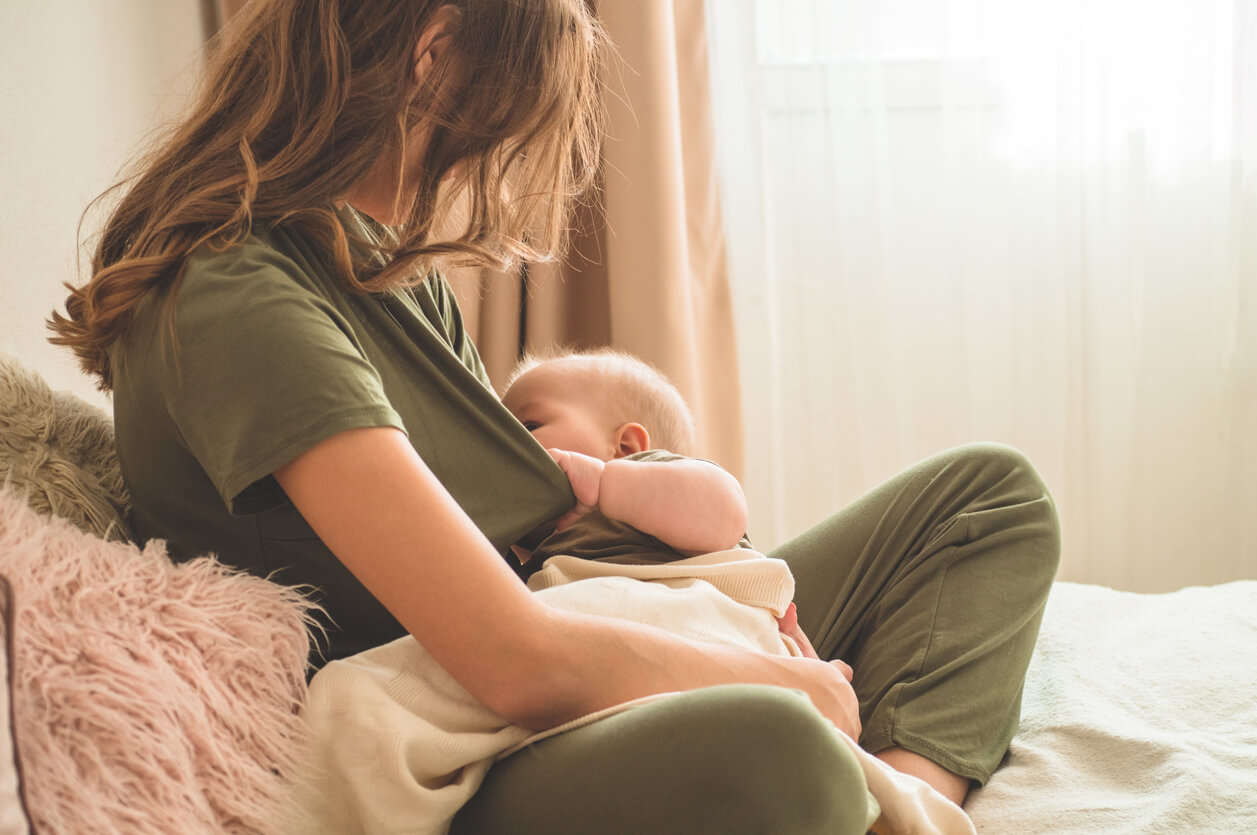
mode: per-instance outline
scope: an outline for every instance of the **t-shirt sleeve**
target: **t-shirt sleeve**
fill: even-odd
[[[197,458],[230,511],[239,514],[254,513],[280,504],[285,498],[270,473],[326,438],[350,428],[389,426],[404,430],[403,421],[387,400],[379,377],[346,322],[331,303],[312,289],[294,262],[263,244],[245,243],[223,253],[192,257],[176,296],[173,341],[159,340],[167,350],[165,392],[168,411],[189,451]]]

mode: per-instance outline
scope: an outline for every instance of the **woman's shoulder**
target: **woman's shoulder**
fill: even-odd
[[[308,259],[291,245],[291,241],[271,230],[258,230],[238,241],[225,245],[213,242],[204,242],[189,254],[180,283],[192,282],[201,283],[232,282],[246,280],[256,282],[274,281],[288,283],[296,281],[300,284],[309,272],[309,267],[301,262]]]
[[[168,291],[155,294],[136,311],[128,336],[129,352],[168,344],[185,358],[190,352],[212,354],[232,362],[253,362],[252,355],[279,350],[283,343],[325,344],[350,331],[335,295],[335,286],[302,260],[301,254],[278,244],[273,236],[255,233],[227,247],[203,244],[191,254],[177,283]]]
[[[184,268],[185,280],[216,285],[247,281],[255,285],[273,285],[290,290],[302,289],[327,298],[339,297],[348,292],[331,251],[338,246],[333,239],[341,235],[355,269],[381,257],[379,248],[387,246],[379,231],[367,226],[359,214],[346,207],[305,221],[259,223],[242,239],[226,245],[212,241],[203,243],[190,254]]]
[[[333,271],[307,241],[283,230],[256,230],[239,241],[224,245],[205,242],[189,255],[178,283],[174,305],[180,319],[202,312],[212,312],[215,317],[223,315],[255,316],[275,305],[290,306],[295,303],[330,310],[334,298],[341,293]]]

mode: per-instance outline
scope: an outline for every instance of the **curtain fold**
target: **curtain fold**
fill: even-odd
[[[698,0],[649,0],[645,2],[600,4],[600,16],[619,52],[608,72],[609,120],[599,205],[577,218],[574,246],[565,264],[528,264],[522,315],[520,282],[497,274],[461,271],[452,277],[494,382],[500,384],[516,359],[515,346],[539,350],[556,343],[576,347],[611,346],[634,354],[658,367],[674,381],[694,411],[703,453],[740,477],[744,459],[736,342],[715,160],[704,8]]]
[[[716,170],[703,4],[698,0],[656,0],[637,3],[609,2],[601,6],[602,17],[623,58],[623,96],[613,95],[606,164],[606,251],[611,317],[610,343],[656,364],[672,378],[693,407],[705,453],[739,476],[743,459],[737,353]]]
[[[242,8],[248,0],[204,0],[208,2],[216,3],[220,25]]]

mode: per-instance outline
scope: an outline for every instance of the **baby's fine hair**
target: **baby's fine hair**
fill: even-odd
[[[602,397],[606,407],[618,423],[635,422],[642,424],[649,433],[652,448],[665,449],[680,455],[693,456],[697,454],[696,426],[691,411],[676,386],[659,369],[632,355],[609,347],[584,350],[556,349],[525,354],[509,377],[504,391],[526,372],[542,364],[559,361],[573,361],[580,372],[586,374],[591,382],[590,397]]]

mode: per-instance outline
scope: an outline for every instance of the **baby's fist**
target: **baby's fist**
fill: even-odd
[[[557,529],[561,530],[567,527],[574,520],[598,507],[601,479],[605,463],[599,459],[579,453],[556,449],[546,450],[567,475],[578,505],[558,521]]]

